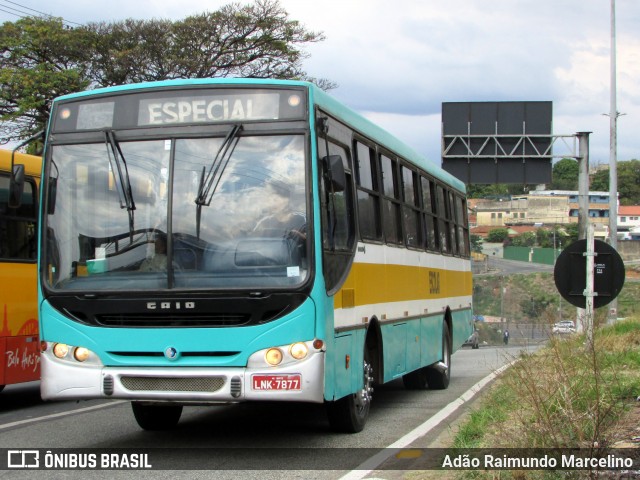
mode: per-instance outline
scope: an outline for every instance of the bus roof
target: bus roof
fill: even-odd
[[[425,158],[403,142],[382,128],[327,94],[315,85],[310,85],[313,93],[313,103],[346,122],[361,134],[393,152],[416,165],[423,170],[460,191],[465,192],[466,188],[464,183]]]
[[[311,103],[319,106],[326,111],[347,123],[359,133],[416,165],[431,175],[462,192],[466,191],[465,184],[452,175],[431,162],[391,134],[334,98],[312,83],[303,81],[264,79],[244,78],[201,78],[197,79],[188,79],[170,80],[129,84],[84,91],[55,98],[54,102],[81,98],[85,96],[100,95],[155,88],[172,87],[183,87],[203,85],[228,85],[232,86],[247,85],[254,85],[295,86],[304,87],[310,89]]]

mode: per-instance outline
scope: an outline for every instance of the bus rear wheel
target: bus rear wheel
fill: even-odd
[[[365,357],[363,365],[363,388],[357,392],[335,401],[327,402],[327,412],[330,425],[334,431],[346,433],[357,433],[363,430],[368,418],[372,397],[374,376],[372,367],[367,350],[365,352]]]
[[[451,373],[451,343],[449,327],[447,323],[444,323],[443,327],[442,350],[442,360],[436,364],[428,367],[426,367],[426,379],[430,389],[439,390],[447,389],[449,385]]]
[[[139,426],[145,430],[154,431],[163,430],[167,430],[175,427],[180,419],[183,407],[180,405],[147,404],[139,402],[132,402],[132,408],[134,416]]]

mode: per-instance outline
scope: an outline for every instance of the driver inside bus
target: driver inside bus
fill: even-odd
[[[306,216],[301,212],[293,212],[281,210],[276,213],[269,215],[259,221],[253,231],[261,236],[272,237],[281,237],[302,240],[306,240]]]
[[[294,194],[289,186],[285,185],[273,185],[273,189],[268,197],[268,214],[258,221],[253,230],[254,234],[265,237],[280,237],[302,241],[306,240],[306,216],[304,212],[305,199],[304,194]]]

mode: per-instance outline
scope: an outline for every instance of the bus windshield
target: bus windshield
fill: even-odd
[[[52,146],[49,184],[55,183],[55,189],[51,189],[49,203],[45,233],[46,256],[43,264],[45,283],[51,290],[68,291],[199,289],[254,289],[292,287],[304,282],[308,274],[306,219],[305,136],[297,134],[259,135],[239,134],[237,127],[227,137],[118,141],[108,131],[105,142]]]

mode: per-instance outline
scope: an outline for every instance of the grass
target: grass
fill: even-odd
[[[604,447],[609,445],[612,432],[626,411],[640,393],[640,317],[635,317],[612,325],[596,329],[593,344],[589,344],[583,336],[551,339],[548,346],[533,354],[526,354],[500,377],[456,434],[452,447],[461,448],[552,448],[578,447],[583,448]],[[487,478],[568,478],[565,473],[521,471],[517,472],[461,472],[460,477]]]
[[[500,316],[503,312],[505,317],[517,320],[523,319],[523,312],[528,321],[544,317],[546,312],[555,319],[558,315],[558,309],[562,307],[562,318],[570,318],[575,317],[575,308],[566,301],[561,300],[556,288],[552,273],[537,273],[535,274],[517,274],[505,276],[491,275],[475,276],[473,296],[474,312],[481,315]],[[618,298],[618,317],[629,317],[640,314],[640,304],[637,300],[640,296],[640,281],[627,280]],[[606,307],[595,311],[600,314],[606,312]],[[506,289],[501,294],[501,288]],[[543,307],[548,311],[543,313]]]

